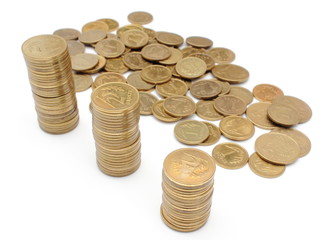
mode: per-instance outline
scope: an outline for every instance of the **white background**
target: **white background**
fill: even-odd
[[[334,185],[335,181],[334,136],[334,120],[335,18],[333,1],[241,1],[173,1],[97,1],[6,1],[1,7],[1,54],[2,90],[1,94],[0,209],[0,239],[32,239],[36,240],[85,239],[228,239],[334,239],[335,208]],[[142,166],[135,174],[122,178],[109,177],[98,171],[95,160],[95,149],[91,129],[91,116],[88,108],[91,90],[77,94],[80,113],[80,124],[74,131],[63,135],[49,135],[40,130],[38,126],[25,65],[21,51],[23,41],[34,35],[50,33],[57,29],[67,27],[79,29],[86,23],[101,18],[112,18],[118,20],[121,26],[127,24],[127,14],[138,9],[154,14],[154,22],[146,26],[152,29],[175,32],[185,37],[193,35],[206,36],[214,41],[214,46],[229,48],[236,53],[235,63],[245,67],[250,73],[250,80],[241,86],[251,89],[259,83],[277,84],[287,95],[293,95],[306,101],[314,111],[311,121],[296,127],[312,139],[311,153],[287,168],[283,176],[276,179],[264,179],[252,173],[248,166],[238,170],[228,170],[218,167],[215,176],[215,189],[211,216],[204,228],[192,233],[180,233],[167,228],[160,218],[159,209],[161,202],[161,173],[163,160],[170,151],[186,146],[177,141],[173,135],[174,124],[163,123],[150,116],[141,118],[140,125],[142,136]],[[240,143],[251,155],[254,151],[254,140],[264,132],[257,127],[255,136],[251,139]],[[214,146],[198,147],[210,154]],[[229,141],[222,136],[220,142]]]

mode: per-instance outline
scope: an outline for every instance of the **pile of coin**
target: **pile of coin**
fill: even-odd
[[[188,232],[196,230],[202,227],[207,221],[210,214],[212,201],[215,167],[216,169],[215,163],[211,156],[204,152],[203,151],[191,148],[182,148],[172,152],[165,158],[163,168],[162,179],[163,177],[162,186],[163,192],[161,208],[161,216],[166,225],[175,230],[184,232]]]
[[[35,100],[35,107],[38,117],[38,122],[41,129],[49,133],[60,134],[68,132],[72,130],[77,126],[79,119],[72,72],[70,57],[67,48],[67,43],[63,38],[55,35],[40,35],[31,38],[24,42],[22,46],[22,51],[25,59],[34,100]]]
[[[95,140],[96,150],[96,157],[98,166],[105,174],[118,177],[130,175],[139,168],[141,161],[141,149],[139,125],[140,107],[139,93],[135,88],[125,83],[119,82],[102,84],[94,90],[91,97],[92,105],[92,117],[93,135]]]

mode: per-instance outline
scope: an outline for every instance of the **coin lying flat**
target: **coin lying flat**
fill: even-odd
[[[230,95],[224,95],[219,97],[214,100],[214,107],[216,111],[225,116],[236,115],[242,115],[246,110],[246,103],[241,99],[237,97]]]
[[[166,112],[171,115],[177,117],[186,117],[192,115],[196,110],[196,106],[192,99],[186,96],[171,96],[165,99],[163,106]]]
[[[299,115],[295,108],[294,108],[290,105],[283,103],[277,102],[271,104],[268,109],[268,115],[269,119],[279,125],[289,127],[287,126],[292,126],[298,124],[300,119]]]
[[[210,55],[203,53],[192,53],[194,54],[190,54],[189,57],[196,57],[201,59],[206,63],[207,67],[207,71],[211,70],[215,65],[215,61],[214,60]]]
[[[141,11],[135,11],[137,12],[133,12],[128,15],[128,21],[133,24],[138,24],[143,25],[148,24],[153,21],[153,17],[150,13]]]
[[[119,58],[109,58],[106,60],[106,64],[104,68],[107,72],[111,72],[124,73],[128,71],[129,70],[127,66],[124,63],[122,57],[117,57]]]
[[[255,148],[260,157],[270,162],[275,164],[286,165],[290,164],[296,161],[300,154],[300,148],[297,142],[292,138],[287,135],[280,133],[276,133],[272,132],[268,133],[262,135],[258,137],[255,143]]]
[[[175,137],[181,142],[185,144],[192,145],[196,145],[201,143],[205,141],[209,136],[209,130],[207,126],[207,125],[202,122],[194,120],[185,120],[176,124],[174,131]]]
[[[86,52],[85,51],[85,45],[80,42],[72,40],[68,40],[67,42],[69,55],[72,56],[82,53]]]
[[[159,43],[164,44],[170,46],[179,46],[183,44],[184,40],[180,35],[174,33],[168,32],[156,32],[156,38]]]
[[[94,44],[106,38],[106,32],[102,30],[92,30],[85,32],[81,33],[79,37],[79,41],[85,44]]]
[[[93,89],[100,86],[100,85],[111,82],[126,82],[126,80],[124,76],[118,73],[110,72],[105,72],[100,74],[96,77],[92,86]]]
[[[131,24],[123,26],[119,28],[118,28],[117,32],[117,36],[120,38],[123,33],[130,30],[139,30],[143,31],[143,27],[141,25],[137,24]]]
[[[201,118],[207,120],[213,121],[218,120],[220,120],[224,117],[215,110],[214,105],[214,101],[202,100],[201,100],[196,103],[196,114]]]
[[[128,47],[128,48],[135,49],[141,48],[147,44],[149,39],[148,35],[143,31],[139,30],[130,30],[121,34],[121,40],[124,44],[124,45]]]
[[[200,53],[203,54],[207,54],[206,50],[202,48],[197,48],[190,46],[188,46],[182,49],[181,50],[183,54],[183,58],[191,56],[192,54],[196,54]]]
[[[151,63],[145,60],[140,52],[128,52],[130,53],[126,53],[123,57],[123,61],[126,66],[132,70],[141,70],[150,65],[151,65]]]
[[[160,64],[167,65],[173,65],[177,63],[181,58],[182,60],[182,53],[179,49],[171,47],[170,49],[171,53],[171,56],[168,58],[164,60],[159,61]]]
[[[253,153],[250,157],[248,163],[250,168],[253,172],[259,176],[266,178],[275,178],[280,176],[285,172],[286,166],[284,165],[277,165],[263,160],[257,153]]]
[[[277,127],[279,127],[271,121],[268,117],[268,109],[271,104],[272,103],[264,102],[257,102],[259,103],[255,103],[249,106],[246,112],[246,115],[249,120],[256,126],[263,129],[273,129]]]
[[[206,63],[202,60],[196,57],[187,57],[178,61],[176,65],[176,70],[181,77],[188,79],[192,79],[197,78],[201,76],[206,72],[207,68],[207,67]]]
[[[221,84],[222,88],[222,90],[219,96],[226,95],[230,92],[231,87],[229,83],[227,82],[221,81],[216,79],[216,78],[214,78],[210,80],[213,80]]]
[[[155,96],[149,93],[141,92],[139,92],[140,98],[140,114],[143,115],[152,115],[152,108],[153,104],[157,102],[159,100]]]
[[[256,99],[263,102],[272,102],[274,99],[284,95],[283,91],[279,88],[273,85],[269,84],[258,84],[260,85],[256,85],[253,89],[253,94]]]
[[[232,86],[228,95],[231,95],[236,96],[243,100],[247,105],[251,103],[253,100],[253,94],[247,89],[243,87],[237,86]]]
[[[186,43],[194,47],[203,48],[208,48],[212,46],[213,45],[213,41],[207,38],[198,36],[191,36],[186,39]]]
[[[86,32],[92,30],[102,30],[106,32],[108,32],[109,28],[107,24],[105,22],[101,21],[94,21],[92,22],[86,23],[82,28],[82,32]]]
[[[106,25],[107,23],[108,28],[108,32],[110,32],[114,31],[118,28],[119,24],[116,20],[107,18],[102,18],[104,19],[99,19],[96,21],[101,21],[105,23]]]
[[[123,43],[121,41],[112,39],[105,39],[103,40],[98,42],[96,46],[95,45],[95,49],[98,54],[107,58],[115,58],[120,56],[124,53],[125,49],[125,47]]]
[[[221,137],[221,133],[219,128],[215,125],[211,123],[207,122],[202,122],[207,126],[209,131],[209,135],[207,139],[198,145],[203,146],[207,146],[212,145],[219,141],[220,137]]]
[[[78,38],[80,34],[80,32],[78,30],[70,28],[62,28],[64,29],[59,29],[54,32],[54,33],[52,34],[57,35],[65,39],[66,40],[74,40],[78,39]]]
[[[171,80],[165,83],[156,85],[156,90],[159,95],[166,98],[170,96],[181,95],[186,95],[187,91],[188,91],[188,87],[185,82],[176,78],[171,78]]]
[[[75,86],[75,91],[77,92],[81,92],[86,90],[90,88],[92,84],[93,80],[91,75],[85,74],[73,74],[73,78]]]
[[[208,50],[207,54],[213,57],[216,63],[223,64],[230,63],[234,61],[235,60],[235,56],[234,52],[226,48],[222,48],[218,47],[217,48],[213,48],[209,50]]]
[[[221,120],[219,125],[221,133],[226,137],[232,140],[239,141],[246,140],[250,138],[254,135],[255,130],[254,126],[248,119],[238,116],[229,116],[227,117],[226,117]]]
[[[99,59],[98,55],[94,54],[84,53],[82,54],[78,54],[74,56],[71,57],[72,69],[76,71],[86,70],[91,69],[96,65],[98,64]]]
[[[222,85],[216,81],[212,80],[201,80],[194,82],[191,86],[190,91],[193,97],[200,99],[208,99],[213,98],[217,96],[221,93],[222,89]]]
[[[144,91],[152,89],[156,86],[155,85],[144,81],[143,80],[141,77],[141,71],[135,71],[128,75],[127,79],[127,83],[133,86],[138,90],[140,91]]]
[[[80,72],[88,74],[93,74],[98,72],[105,67],[105,66],[107,62],[106,58],[105,58],[102,56],[98,55],[98,64],[93,67],[93,68],[86,70],[80,71]]]
[[[167,68],[163,66],[159,65],[150,65],[146,67],[141,71],[141,78],[145,81],[152,84],[161,84],[167,82],[171,79],[172,75],[171,71]]]
[[[212,152],[212,155],[216,163],[220,166],[227,169],[237,169],[241,168],[247,164],[249,158],[248,153],[244,148],[237,144],[233,143],[222,143],[215,146]]]
[[[175,117],[168,114],[164,109],[163,105],[165,100],[160,100],[158,101],[152,105],[152,112],[155,117],[159,120],[165,122],[175,122],[181,119],[181,117]]]
[[[159,61],[164,60],[170,57],[171,56],[171,52],[170,48],[164,45],[160,44],[151,44],[142,48],[141,53],[143,58],[147,60],[154,61]]]
[[[232,64],[220,64],[222,65],[217,65],[211,70],[214,76],[219,79],[231,83],[241,83],[247,81],[249,77],[249,72],[244,68],[240,66]]]

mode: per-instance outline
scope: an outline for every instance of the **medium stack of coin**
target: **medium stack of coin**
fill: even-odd
[[[22,50],[28,71],[29,78],[35,102],[35,107],[38,117],[39,126],[46,132],[54,134],[60,134],[68,132],[72,130],[78,125],[79,119],[78,111],[70,58],[67,48],[67,43],[63,38],[55,35],[40,35],[31,38],[24,42],[22,46]]]
[[[215,163],[211,156],[204,152],[193,148],[184,148],[173,151],[164,159],[162,187],[163,191],[161,210],[161,216],[166,225],[175,230],[184,232],[188,232],[196,230],[202,227],[207,221],[210,214],[214,183]]]
[[[139,125],[140,111],[140,100],[138,91],[133,87],[125,83],[119,82],[112,82],[101,85],[94,90],[91,97],[92,103],[93,133],[95,141],[97,163],[102,172],[108,175],[121,177],[129,175],[136,171],[139,167],[141,162],[141,150]]]

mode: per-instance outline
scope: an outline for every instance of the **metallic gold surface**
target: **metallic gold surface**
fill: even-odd
[[[193,97],[200,99],[210,99],[215,97],[219,95],[222,91],[222,85],[216,81],[212,80],[199,80],[191,84],[191,86],[190,91]]]
[[[207,69],[207,65],[206,64],[202,59],[195,57],[187,57],[178,61],[176,65],[176,70],[178,74],[184,78],[189,79],[193,79],[197,78],[201,76],[205,73]]]
[[[152,84],[161,84],[167,82],[171,79],[172,75],[171,71],[167,68],[163,66],[159,65],[150,65],[146,67],[141,71],[141,78],[145,81]]]
[[[251,105],[247,108],[246,115],[249,120],[256,126],[260,128],[270,130],[275,128],[278,127],[277,125],[268,118],[268,109],[271,104],[272,103],[263,102],[259,102]]]
[[[221,64],[225,64],[233,62],[235,60],[235,56],[234,52],[226,48],[216,47],[217,48],[212,48],[207,51],[207,54],[213,57],[216,63]]]
[[[140,114],[143,115],[152,115],[152,108],[153,104],[157,102],[158,100],[158,98],[153,95],[149,93],[143,92],[139,92],[140,98]]]
[[[80,32],[78,30],[70,28],[62,28],[64,29],[59,29],[55,31],[54,32],[53,34],[61,37],[65,39],[66,40],[77,40],[80,34]]]
[[[151,23],[153,21],[153,17],[150,13],[141,11],[135,11],[137,12],[133,12],[128,15],[128,21],[133,24],[136,24],[143,25]]]
[[[141,51],[142,57],[147,60],[154,61],[161,61],[167,59],[171,56],[171,49],[168,47],[162,44],[152,44],[145,46]]]
[[[81,53],[83,54],[78,54],[71,57],[72,69],[76,71],[80,71],[87,70],[94,68],[98,63],[99,59],[98,55],[94,54],[86,53]]]
[[[242,115],[246,110],[246,103],[241,99],[237,97],[230,95],[222,95],[224,96],[220,96],[214,100],[214,107],[216,111],[225,116],[236,115]]]
[[[250,168],[253,172],[259,176],[266,178],[275,178],[280,176],[285,172],[286,166],[284,165],[279,165],[273,164],[262,159],[257,153],[253,153],[250,157],[248,163]]]
[[[155,85],[142,80],[141,75],[141,71],[135,71],[128,75],[127,79],[127,83],[133,86],[138,90],[140,91],[144,91],[152,89],[156,86]]]
[[[242,83],[248,80],[249,76],[249,72],[247,70],[240,66],[232,64],[219,64],[221,65],[217,65],[211,70],[214,76],[220,80],[229,82],[230,83]]]
[[[221,120],[223,117],[223,115],[222,115],[215,110],[214,105],[214,101],[205,100],[201,100],[196,103],[196,113],[199,117],[203,119],[212,121]]]
[[[192,99],[186,96],[181,96],[177,95],[179,96],[171,96],[167,98],[164,102],[163,106],[166,112],[171,115],[177,117],[186,117],[191,115],[195,113],[196,109],[196,106]]]
[[[181,117],[175,117],[168,114],[164,109],[163,105],[165,100],[160,100],[153,104],[152,109],[153,114],[155,117],[156,118],[161,121],[171,123],[171,122],[175,122],[181,119]]]
[[[254,135],[255,130],[254,126],[248,119],[238,116],[229,116],[227,117],[226,117],[221,120],[219,125],[221,133],[226,137],[232,140],[239,141],[246,140],[250,138]]]
[[[220,137],[221,137],[221,133],[219,128],[215,125],[211,123],[203,121],[205,122],[202,122],[206,125],[209,131],[209,135],[208,138],[198,145],[203,146],[207,146],[212,145],[219,141]]]
[[[194,47],[201,48],[208,48],[212,46],[213,45],[213,41],[207,38],[198,36],[191,36],[186,39],[186,43]]]
[[[75,86],[75,91],[77,92],[81,92],[86,90],[90,88],[92,84],[93,80],[91,76],[92,75],[82,74],[73,74],[73,78]]]
[[[215,146],[212,152],[212,155],[217,164],[222,167],[228,169],[237,169],[241,168],[245,165],[247,164],[249,158],[248,153],[244,148],[237,144],[233,143],[222,143]]]
[[[284,95],[283,91],[279,88],[273,85],[269,84],[258,84],[260,85],[256,85],[253,89],[253,94],[256,99],[263,102],[272,102],[274,99]]]
[[[185,120],[176,124],[174,130],[174,134],[177,139],[181,142],[185,144],[192,145],[196,145],[201,143],[205,141],[209,136],[209,130],[206,124],[200,121],[194,120]]]

